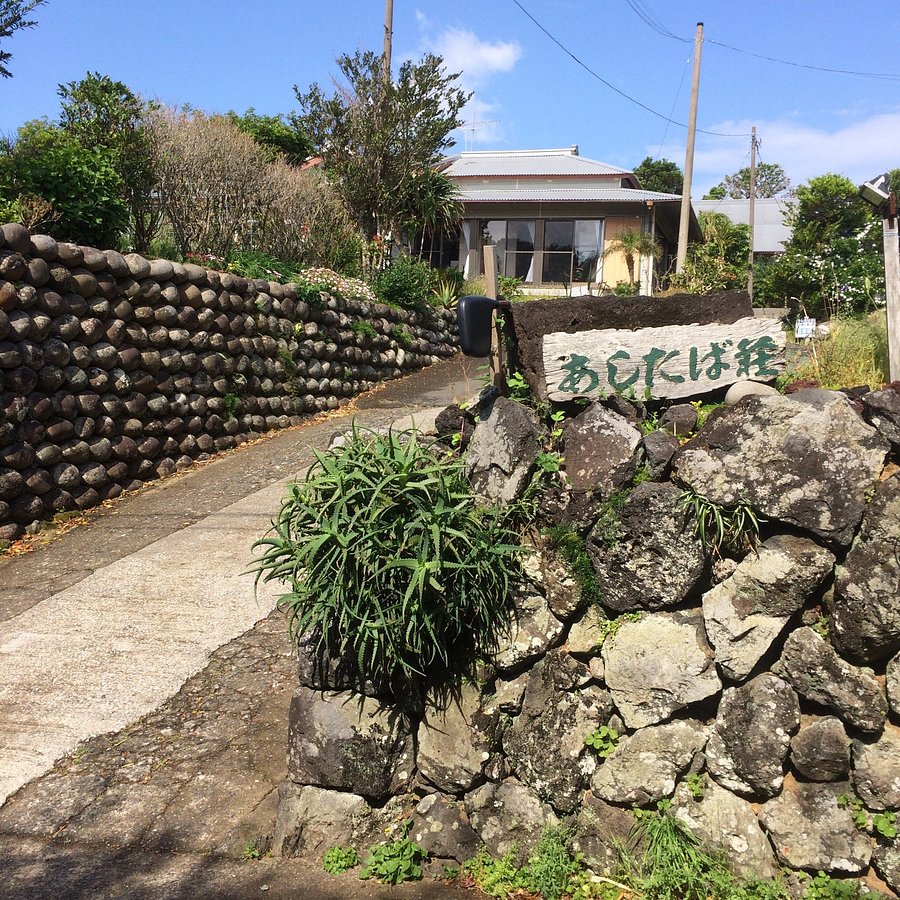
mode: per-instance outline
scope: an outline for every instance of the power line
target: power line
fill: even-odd
[[[784,65],[835,74],[840,74],[889,80],[900,80],[900,74],[896,73],[871,72],[819,66],[792,61],[753,52],[707,37],[705,41],[732,51],[766,61]],[[675,34],[653,16],[649,9],[639,0],[626,0],[627,4],[643,22],[657,34],[684,43],[690,43],[690,40]]]
[[[835,74],[840,74],[889,80],[900,80],[900,73],[887,73],[871,72],[825,67],[791,61],[765,55],[746,50],[709,38],[709,42],[718,46],[746,55],[763,60],[789,66]]]
[[[543,25],[517,0],[511,1],[554,43],[569,57],[593,77],[598,80],[610,89],[627,100],[655,116],[679,127],[687,129],[687,125],[671,118],[655,110],[613,85],[591,68],[571,51]],[[704,134],[727,137],[747,137],[749,133],[725,133],[705,130],[699,128],[695,130]]]
[[[691,60],[689,56],[685,62],[670,113],[670,118],[674,113],[675,107],[678,101],[684,81],[688,66]],[[666,140],[671,120],[666,122],[664,132],[655,158],[659,158]]]
[[[649,9],[639,0],[625,0],[628,4],[637,15],[653,30],[662,36],[667,37],[689,44],[690,40],[677,36],[656,19],[653,16]]]

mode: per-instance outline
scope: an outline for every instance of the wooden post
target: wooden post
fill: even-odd
[[[889,359],[889,377],[891,381],[900,381],[900,233],[898,233],[898,220],[895,200],[892,193],[890,207],[883,218],[883,229],[887,322]]]
[[[501,335],[501,322],[495,309],[492,315],[492,338],[490,362],[493,386],[498,388],[502,393],[506,394],[507,386],[503,371]],[[485,245],[483,249],[484,261],[485,295],[492,299],[497,299],[497,272],[495,250],[494,245]]]

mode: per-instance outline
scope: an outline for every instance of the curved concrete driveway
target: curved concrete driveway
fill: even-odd
[[[246,574],[252,542],[266,531],[280,499],[286,479],[309,464],[313,447],[324,447],[333,433],[348,426],[351,412],[279,432],[266,440],[234,451],[211,463],[160,482],[98,514],[92,521],[33,554],[0,560],[0,803],[87,738],[124,727],[160,705],[207,663],[210,653],[253,626],[275,606],[277,590],[263,586],[255,596],[252,576]],[[353,416],[362,425],[386,424],[404,415],[471,396],[478,387],[476,363],[459,357],[385,386],[358,401]]]

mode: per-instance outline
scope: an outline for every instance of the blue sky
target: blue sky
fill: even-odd
[[[682,123],[687,121],[695,24],[705,22],[698,128],[739,137],[698,134],[694,179],[695,197],[749,161],[749,130],[757,125],[763,161],[780,163],[795,184],[832,170],[859,181],[900,164],[900,18],[895,0],[868,0],[866,5],[836,1],[758,0],[753,3],[668,0],[519,0],[519,4],[597,75],[641,103]],[[12,53],[13,78],[0,80],[0,132],[9,133],[30,118],[58,114],[57,86],[95,70],[127,83],[135,92],[174,105],[188,104],[211,112],[252,107],[265,114],[296,109],[293,84],[328,83],[335,73],[334,56],[360,48],[382,49],[384,0],[217,0],[51,0],[34,12],[40,24],[3,43]],[[684,162],[685,128],[666,122],[619,95],[578,65],[527,17],[515,0],[455,0],[451,2],[394,0],[394,60],[418,56],[426,50],[440,52],[476,97],[466,116],[486,124],[459,134],[458,149],[523,149],[579,145],[582,154],[630,169],[648,154]],[[809,66],[879,73],[895,77],[860,77],[762,60],[750,52]]]

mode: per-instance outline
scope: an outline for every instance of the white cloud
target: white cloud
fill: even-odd
[[[431,49],[443,57],[447,69],[452,72],[461,72],[461,81],[470,89],[482,85],[495,74],[511,71],[522,56],[522,47],[516,41],[483,41],[474,32],[457,28],[447,28],[429,43]]]
[[[760,157],[762,161],[781,164],[795,186],[821,174],[833,172],[845,175],[854,181],[860,182],[900,164],[900,108],[893,111],[869,116],[846,124],[832,130],[807,125],[787,119],[752,122],[748,120],[727,121],[712,126],[709,130],[749,134],[752,124],[756,125],[761,146]],[[725,176],[749,164],[749,139],[715,137],[701,134],[698,138],[695,159],[693,196],[700,196]],[[684,145],[670,144],[663,148],[661,155],[683,165]],[[647,152],[655,153],[656,147]]]

